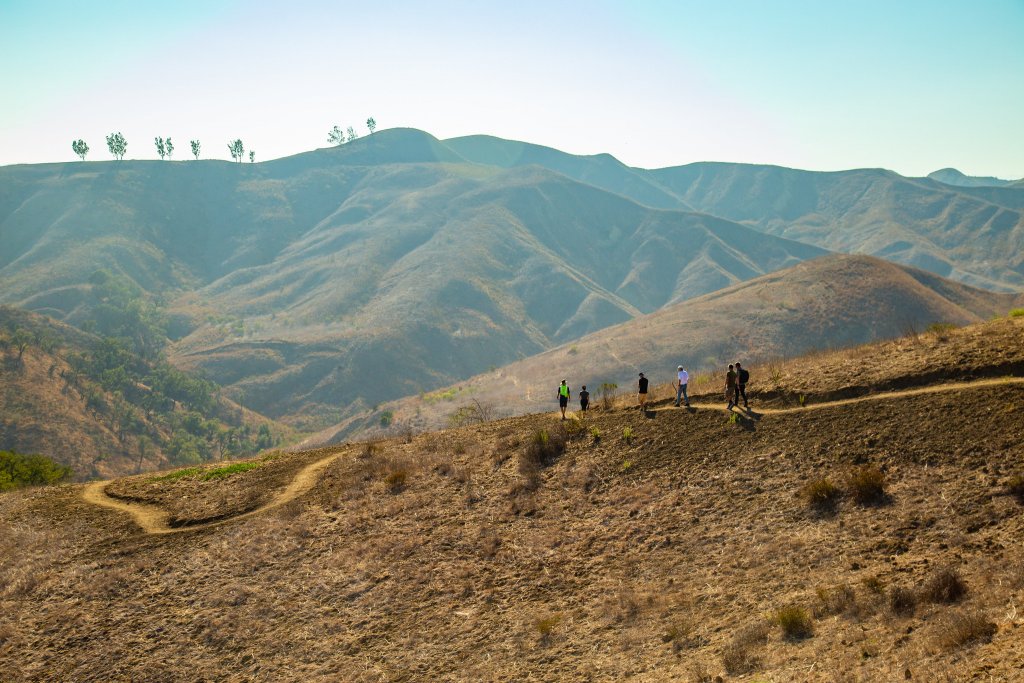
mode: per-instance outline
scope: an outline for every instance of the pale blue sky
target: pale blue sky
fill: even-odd
[[[238,136],[264,160],[324,146],[331,125],[354,125],[365,133],[365,119],[372,114],[382,128],[412,125],[442,138],[479,132],[544,144],[575,153],[609,152],[633,166],[656,167],[708,160],[768,163],[819,170],[882,166],[913,176],[951,165],[969,174],[1024,178],[1024,0],[776,1],[564,1],[500,3],[462,1],[353,3],[300,0],[284,3],[213,0],[137,1],[0,0],[0,164],[71,160],[70,140],[82,136],[91,146],[90,160],[109,159],[103,137],[114,130],[126,134],[129,158],[155,158],[154,136],[172,136],[180,159],[187,158],[189,138],[201,139],[205,158],[228,158],[226,142]]]

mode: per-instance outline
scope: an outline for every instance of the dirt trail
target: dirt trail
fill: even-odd
[[[168,534],[209,528],[232,522],[276,508],[293,500],[310,490],[322,472],[328,465],[349,451],[339,451],[314,462],[300,470],[292,481],[268,503],[235,516],[206,523],[175,527],[168,525],[169,513],[156,506],[140,503],[123,501],[107,495],[105,489],[110,481],[101,481],[88,484],[82,492],[82,499],[91,504],[111,509],[131,515],[143,532],[149,534]]]
[[[232,522],[276,508],[297,498],[312,488],[321,472],[332,462],[348,451],[342,451],[325,457],[303,468],[288,485],[273,499],[264,505],[236,516],[207,523],[180,527],[173,527],[168,524],[169,513],[156,506],[119,500],[106,494],[105,489],[109,482],[102,481],[89,484],[83,489],[82,498],[88,503],[129,514],[146,534],[165,534],[204,529]],[[869,401],[874,401],[945,392],[968,390],[1007,384],[1024,384],[1024,378],[1007,377],[967,382],[949,383],[925,387],[867,395],[859,397],[818,403],[810,403],[801,407],[757,409],[756,414],[779,414],[834,407]],[[690,403],[695,408],[726,410],[724,403]],[[655,411],[676,410],[671,404]]]
[[[1006,384],[1024,384],[1024,378],[1012,377],[998,378],[965,382],[948,383],[910,389],[870,394],[858,397],[817,403],[806,403],[805,405],[785,408],[758,408],[755,412],[759,414],[779,414],[834,407],[869,401],[874,401],[945,392],[968,390]],[[691,402],[691,407],[698,408],[727,410],[723,392],[723,401],[719,403],[697,403]],[[674,405],[669,405],[655,410],[675,410]]]

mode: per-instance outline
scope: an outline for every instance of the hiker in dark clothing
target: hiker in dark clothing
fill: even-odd
[[[638,388],[638,396],[639,406],[642,411],[646,411],[646,404],[649,380],[644,375],[644,373],[639,373]]]
[[[735,365],[737,373],[737,380],[735,402],[738,407],[739,397],[742,397],[744,402],[744,408],[749,408],[746,392],[746,385],[749,380],[749,372],[741,367],[741,365],[738,361]]]
[[[725,395],[728,401],[727,409],[731,410],[735,403],[736,398],[735,396],[737,375],[734,369],[734,366],[730,364],[728,370],[726,377]]]
[[[562,420],[566,419],[565,415],[570,395],[570,390],[567,384],[567,380],[563,379],[558,389],[558,398],[561,411],[561,416]]]
[[[589,393],[586,388],[586,385],[583,385],[579,396],[581,411],[585,413],[588,409],[589,401]]]

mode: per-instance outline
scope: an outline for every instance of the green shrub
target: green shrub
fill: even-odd
[[[773,620],[782,630],[785,637],[790,640],[800,640],[813,635],[813,626],[811,616],[806,609],[796,606],[787,606],[776,612]]]
[[[9,451],[0,451],[0,491],[4,491],[27,486],[51,485],[69,479],[72,474],[71,468],[57,463],[43,455],[24,455]]]
[[[627,445],[631,444],[633,440],[635,435],[633,429],[628,426],[623,429],[623,439]]]
[[[601,434],[600,430],[596,427],[591,427],[590,432],[592,438],[595,443],[599,442],[601,438]]]
[[[822,478],[808,483],[800,490],[800,496],[806,501],[807,505],[816,511],[821,512],[829,512],[834,511],[836,505],[841,495],[840,490],[827,478]]]
[[[884,473],[875,465],[865,465],[854,472],[850,477],[849,484],[853,498],[859,503],[865,505],[876,504],[885,501],[885,487],[886,481]]]
[[[1024,317],[1024,308],[1018,308],[1012,309],[1009,313],[1009,317],[1013,318],[1020,317]]]
[[[202,480],[207,481],[226,478],[236,474],[258,468],[264,463],[260,462],[243,462],[241,463],[235,463],[206,471],[202,475]]]

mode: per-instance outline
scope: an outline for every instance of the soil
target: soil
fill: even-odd
[[[249,512],[179,533],[146,533],[135,514],[96,505],[99,488],[63,487],[0,495],[0,680],[31,680],[579,681],[740,679],[769,681],[1018,680],[1024,653],[1024,501],[1012,493],[1013,478],[1024,476],[1024,383],[1015,381],[886,396],[815,408],[729,414],[717,407],[673,408],[663,401],[648,413],[622,407],[563,422],[552,414],[532,415],[320,453],[281,456],[295,462]],[[946,570],[959,577],[967,591],[949,603],[932,601],[927,585]],[[811,622],[810,635],[789,639],[774,619],[781,608],[804,609]],[[884,494],[866,503],[856,501],[855,475],[874,467],[884,479]],[[806,486],[829,479],[840,492],[832,509],[813,508],[805,497]],[[269,483],[240,475],[216,482],[235,500]],[[176,497],[209,483],[177,479]],[[843,389],[819,376],[815,397]],[[996,366],[1004,349],[993,346],[989,355]]]

